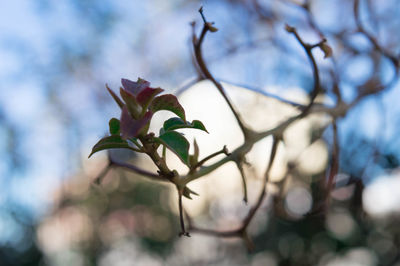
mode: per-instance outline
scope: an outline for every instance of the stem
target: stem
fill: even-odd
[[[371,42],[375,49],[390,60],[394,66],[396,70],[397,72],[399,68],[399,59],[380,46],[380,45],[375,37],[373,37],[370,33],[366,31],[361,22],[361,20],[359,14],[359,0],[354,0],[354,2],[353,11],[356,24],[359,31],[360,32],[365,35],[370,42]]]
[[[277,146],[278,148],[279,139],[275,137],[274,136],[269,160],[267,168],[264,177],[261,192],[255,204],[251,209],[246,217],[243,222],[242,228],[245,229],[249,224],[260,207],[266,195],[266,186],[268,182],[271,169],[276,156]]]
[[[165,160],[166,160],[166,147],[167,146],[163,145],[162,150],[162,159]]]
[[[245,242],[247,247],[254,247],[251,245],[252,241],[248,236],[246,230],[247,228],[264,199],[266,194],[266,185],[269,178],[269,174],[273,164],[276,155],[277,147],[279,142],[279,138],[274,137],[270,156],[269,161],[264,177],[261,192],[256,203],[251,209],[248,214],[243,221],[241,226],[238,229],[226,231],[222,231],[214,230],[210,229],[198,228],[192,225],[191,226],[191,230],[194,232],[221,237],[241,237]]]
[[[159,175],[155,174],[137,167],[133,165],[127,163],[119,162],[112,160],[110,160],[110,165],[113,167],[120,167],[138,174],[149,178],[155,180],[160,181],[164,181],[164,182],[168,181],[168,180]]]
[[[158,172],[160,176],[164,176],[162,177],[169,179],[172,183],[176,183],[174,181],[175,173],[169,169],[169,168],[166,163],[165,159],[161,158],[157,151],[156,147],[153,145],[155,144],[148,140],[152,138],[150,137],[150,138],[147,136],[143,137],[139,137],[140,140],[143,144],[143,149],[146,154],[150,157],[159,170]]]
[[[141,153],[142,151],[143,153],[142,148],[143,148],[141,144],[140,146],[140,143],[134,138],[130,138],[129,140],[135,144],[137,146]]]
[[[226,145],[225,145],[222,150],[216,152],[212,154],[211,154],[204,158],[200,161],[190,170],[192,174],[197,168],[198,168],[202,166],[205,162],[211,159],[220,154],[224,154],[229,155],[228,151],[227,150]]]
[[[104,168],[94,180],[94,183],[98,185],[101,184],[102,181],[112,167],[112,165],[111,161],[109,161],[105,168]]]

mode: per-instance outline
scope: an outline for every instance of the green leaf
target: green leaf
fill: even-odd
[[[111,120],[110,118],[109,125],[109,131],[111,135],[119,135],[120,131],[120,121],[116,118],[112,118]]]
[[[105,137],[100,140],[100,141],[96,143],[92,149],[92,151],[89,156],[90,157],[95,153],[99,151],[108,149],[117,148],[123,148],[132,149],[134,148],[130,147],[127,141],[122,139],[120,136],[116,135],[112,135],[112,136]]]
[[[198,120],[193,120],[191,124],[192,126],[192,128],[197,129],[203,130],[204,131],[208,133],[209,133],[202,122]]]
[[[180,133],[173,131],[169,131],[156,138],[154,138],[155,141],[159,143],[164,145],[177,155],[181,160],[181,161],[187,165],[189,165],[189,147],[190,145],[186,138],[181,135]]]
[[[106,87],[108,91],[113,98],[114,100],[118,105],[121,109],[123,108],[124,104],[120,98],[108,87],[108,84],[106,84]]]
[[[150,106],[150,108],[154,113],[161,110],[165,110],[170,111],[174,113],[184,121],[186,122],[185,113],[184,109],[183,108],[180,104],[178,100],[174,95],[170,94],[167,94],[155,97]]]
[[[208,133],[207,129],[205,127],[201,121],[197,120],[193,120],[192,123],[186,122],[185,122],[181,119],[176,117],[168,119],[164,122],[163,127],[165,131],[169,131],[177,129],[186,128],[190,128],[202,130]]]

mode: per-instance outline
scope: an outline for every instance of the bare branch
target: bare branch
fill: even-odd
[[[261,192],[256,202],[249,212],[247,216],[244,218],[240,227],[234,230],[225,231],[221,231],[210,229],[199,228],[193,225],[189,219],[190,224],[190,228],[192,232],[200,233],[220,237],[241,237],[245,242],[248,249],[251,250],[253,247],[251,239],[248,236],[246,230],[257,211],[260,207],[265,197],[266,193],[266,185],[268,181],[270,172],[276,155],[277,148],[280,138],[274,137],[270,155],[268,165],[263,179],[263,183],[261,188]]]
[[[110,159],[110,163],[111,167],[119,167],[130,171],[145,177],[151,178],[150,179],[159,181],[168,182],[169,180],[164,177],[150,172],[133,165],[127,163],[114,161],[115,160]]]
[[[354,5],[353,9],[355,21],[359,32],[360,32],[365,35],[372,44],[376,50],[389,59],[392,62],[397,72],[399,68],[399,59],[393,55],[381,46],[376,38],[367,31],[366,30],[363,26],[359,15],[359,0],[354,0]]]
[[[199,38],[193,37],[193,45],[195,56],[197,63],[205,78],[209,79],[217,88],[227,103],[235,117],[239,126],[244,134],[245,139],[249,138],[249,136],[253,133],[245,124],[242,119],[240,115],[236,110],[228,97],[225,92],[223,87],[214,77],[209,70],[203,58],[202,51],[201,47],[205,36],[208,31],[215,31],[212,27],[212,23],[206,21],[203,12],[202,7],[199,11],[204,21],[204,25]]]
[[[314,83],[313,89],[310,94],[310,102],[302,112],[301,117],[305,116],[311,108],[317,96],[320,91],[320,80],[318,67],[316,63],[315,59],[312,53],[312,49],[316,47],[321,47],[326,41],[326,39],[324,39],[318,43],[311,45],[304,42],[297,32],[295,28],[288,25],[286,25],[286,30],[290,33],[292,33],[300,44],[304,49],[306,53],[312,67]]]
[[[226,144],[221,150],[209,155],[200,161],[194,166],[192,168],[190,171],[190,173],[193,173],[195,170],[203,165],[204,165],[204,163],[218,155],[223,154],[229,156],[230,154],[227,149]]]
[[[98,185],[102,183],[102,181],[112,167],[112,163],[109,161],[105,168],[102,170],[94,180],[94,183]]]

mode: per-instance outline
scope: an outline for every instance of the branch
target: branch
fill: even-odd
[[[195,77],[197,78],[194,78],[189,81],[182,86],[183,87],[178,88],[174,94],[178,97],[192,86],[197,83],[203,80],[203,78],[199,77]]]
[[[220,154],[224,154],[228,156],[230,155],[230,154],[227,149],[226,144],[222,149],[222,150],[216,152],[204,158],[195,165],[190,171],[190,173],[193,173],[196,169],[200,167],[206,162],[211,159]]]
[[[354,0],[354,7],[353,9],[355,21],[359,32],[360,32],[366,36],[372,44],[376,50],[389,59],[392,62],[397,72],[399,68],[399,59],[386,50],[378,43],[377,39],[368,32],[366,30],[363,26],[359,15],[359,0]]]
[[[103,169],[97,176],[94,180],[94,183],[98,185],[102,183],[102,181],[112,167],[112,163],[109,161],[105,168],[103,168]]]
[[[221,231],[210,229],[199,228],[191,224],[189,217],[189,226],[191,231],[193,232],[205,234],[219,237],[223,237],[227,238],[232,237],[241,237],[245,242],[248,249],[251,250],[253,246],[251,241],[246,232],[248,226],[255,215],[257,211],[260,207],[266,195],[266,186],[268,182],[270,172],[275,158],[278,145],[280,138],[274,137],[268,164],[266,171],[264,175],[263,182],[260,194],[256,202],[250,210],[247,216],[243,220],[241,225],[238,229],[226,231]]]
[[[149,178],[153,180],[167,182],[170,181],[164,177],[150,172],[135,166],[127,163],[114,161],[114,160],[110,158],[110,167],[118,167],[123,168],[130,171],[145,177]]]
[[[274,136],[268,165],[265,173],[264,176],[261,192],[255,205],[253,206],[244,220],[242,225],[243,229],[247,228],[247,227],[253,218],[257,211],[261,205],[266,195],[266,186],[268,182],[271,169],[276,156],[276,153],[278,145],[280,138]]]
[[[268,98],[274,99],[280,102],[290,105],[294,107],[299,107],[297,108],[304,109],[305,107],[305,105],[289,100],[286,99],[282,97],[269,92],[267,92],[262,89],[258,87],[246,85],[244,84],[240,84],[225,80],[221,80],[221,82],[231,85],[244,88],[248,90],[256,93]]]
[[[202,51],[202,45],[205,36],[208,31],[212,31],[213,32],[218,30],[212,26],[212,23],[206,21],[203,13],[203,9],[201,7],[199,11],[203,19],[204,24],[199,38],[197,40],[196,36],[193,36],[193,46],[196,60],[199,67],[201,71],[205,78],[209,79],[217,88],[227,103],[232,112],[236,119],[238,124],[242,131],[246,140],[253,133],[244,123],[240,115],[236,110],[228,97],[225,92],[223,87],[214,77],[210,72],[203,58]]]
[[[244,158],[240,158],[242,159],[236,161],[236,164],[241,176],[243,189],[243,201],[244,201],[246,205],[248,201],[247,186],[246,178],[245,173],[243,168],[243,164]]]
[[[312,53],[312,49],[316,47],[320,47],[322,50],[322,45],[326,42],[326,38],[316,44],[312,45],[305,43],[302,39],[298,34],[296,28],[286,25],[286,27],[285,27],[288,32],[293,34],[297,40],[304,49],[306,53],[312,67],[314,83],[313,89],[310,94],[310,103],[304,108],[302,112],[301,117],[305,116],[306,114],[311,108],[317,96],[320,91],[320,82],[318,66],[317,65],[314,57]]]

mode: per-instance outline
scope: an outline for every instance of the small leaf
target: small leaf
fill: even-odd
[[[109,88],[107,84],[106,83],[106,87],[108,91],[118,105],[121,109],[123,108],[124,104],[120,98]]]
[[[294,31],[297,30],[293,27],[287,24],[285,24],[285,30],[290,33],[296,32]]]
[[[150,106],[150,108],[154,113],[161,110],[166,110],[170,111],[174,113],[182,119],[182,120],[186,122],[185,113],[184,109],[183,108],[180,104],[178,100],[174,95],[170,94],[166,94],[157,97],[153,100]]]
[[[193,120],[191,124],[194,129],[199,129],[204,131],[208,133],[209,133],[202,122],[198,120]]]
[[[135,82],[132,81],[127,79],[121,79],[121,82],[124,89],[135,96],[139,94],[139,92],[150,86],[150,82],[140,78],[137,78],[139,79]]]
[[[185,186],[183,190],[183,191],[182,195],[189,199],[193,199],[192,198],[190,194],[195,194],[193,195],[199,196],[199,194],[194,191],[190,189],[186,186]]]
[[[324,58],[328,58],[331,57],[333,52],[332,53],[332,48],[327,44],[325,42],[323,43],[319,46],[321,50],[322,50],[324,54]]]
[[[165,131],[169,131],[177,129],[185,128],[189,128],[198,129],[202,130],[208,133],[207,129],[205,127],[201,121],[197,120],[193,120],[192,123],[186,122],[186,123],[181,119],[176,117],[168,119],[164,122],[163,127]]]
[[[210,29],[210,32],[217,32],[218,30],[219,29],[215,27],[214,28],[213,23],[207,22],[206,24],[209,31]]]
[[[136,98],[138,103],[144,108],[148,108],[147,107],[154,98],[155,96],[164,91],[163,89],[159,88],[154,88],[146,87],[146,88],[139,92],[139,93]]]
[[[127,141],[122,139],[120,136],[116,135],[112,135],[112,136],[105,137],[96,143],[92,149],[92,151],[89,156],[90,157],[95,153],[99,151],[108,149],[117,148],[123,148],[132,149],[132,147],[130,147]]]
[[[111,120],[110,118],[109,125],[109,131],[111,135],[119,135],[120,131],[120,121],[118,119],[114,118],[112,118]]]
[[[155,141],[166,146],[180,158],[182,162],[186,164],[187,165],[189,165],[189,147],[190,145],[186,138],[181,135],[180,133],[173,131],[169,131],[161,135],[157,138],[154,138]]]
[[[150,121],[152,117],[153,113],[150,111],[146,113],[143,117],[137,120],[133,119],[130,115],[128,111],[126,105],[122,110],[121,116],[120,123],[122,138],[125,139],[136,137],[140,134],[144,134],[147,132],[143,132],[143,129],[145,129]]]
[[[122,88],[120,88],[120,94],[123,99],[125,102],[130,114],[136,119],[139,118],[140,114],[142,110],[135,97],[133,94],[127,91]]]

